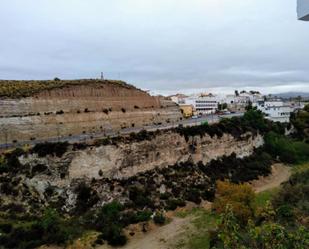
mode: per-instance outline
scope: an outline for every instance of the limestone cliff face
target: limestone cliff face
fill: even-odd
[[[220,138],[207,136],[201,137],[191,137],[188,142],[183,137],[176,133],[170,131],[168,133],[156,136],[153,140],[149,141],[136,142],[131,144],[120,144],[116,146],[112,145],[97,147],[93,147],[83,151],[76,152],[68,168],[69,178],[99,178],[103,177],[112,178],[127,178],[146,171],[151,170],[157,167],[161,168],[181,162],[192,160],[195,164],[201,161],[206,164],[212,160],[224,156],[228,156],[234,153],[239,157],[249,156],[253,152],[254,148],[260,147],[263,143],[263,138],[259,135],[254,137],[249,134],[245,134],[241,139],[237,140],[230,135],[225,134]],[[99,174],[101,171],[101,177]]]
[[[28,97],[20,98],[0,98],[0,143],[34,139],[47,139],[53,137],[76,135],[84,133],[103,132],[111,129],[118,130],[125,127],[140,127],[158,122],[165,123],[179,120],[181,116],[179,109],[174,105],[156,97],[151,96],[145,92],[136,88],[122,84],[111,83],[107,82],[89,84],[69,85],[64,87],[41,91]]]
[[[254,149],[264,144],[262,136],[249,133],[244,134],[237,139],[227,133],[221,137],[197,136],[186,139],[175,131],[171,131],[159,133],[148,140],[128,142],[124,140],[119,141],[113,145],[91,146],[78,150],[69,149],[62,157],[50,156],[40,157],[36,154],[26,154],[19,157],[20,166],[17,172],[1,174],[0,189],[12,189],[11,193],[6,193],[0,203],[0,209],[15,202],[29,212],[38,212],[39,208],[43,208],[49,205],[56,205],[59,209],[69,212],[76,209],[78,194],[77,190],[81,183],[86,183],[98,197],[97,207],[116,199],[124,202],[128,201],[128,190],[127,185],[138,186],[143,182],[156,193],[164,192],[168,184],[180,186],[182,181],[177,172],[182,171],[181,167],[188,167],[186,178],[191,181],[181,189],[187,191],[189,185],[203,183],[206,191],[211,186],[208,176],[201,173],[198,166],[192,167],[200,162],[207,166],[211,160],[219,159],[224,156],[229,156],[234,153],[239,158],[249,156],[253,153]],[[172,173],[176,174],[172,182],[167,181],[163,184],[160,179],[163,179],[165,170],[170,170],[167,177]],[[152,175],[151,179],[146,177]]]
[[[182,162],[191,161],[196,164],[201,161],[205,164],[223,156],[228,156],[234,153],[240,158],[251,155],[254,149],[263,145],[263,138],[259,135],[253,136],[250,134],[244,134],[241,139],[236,139],[232,136],[228,134],[224,134],[221,138],[207,136],[201,137],[191,137],[187,142],[184,137],[175,132],[169,131],[169,132],[158,135],[151,140],[129,143],[119,143],[116,145],[108,145],[96,147],[92,146],[83,150],[67,152],[61,159],[52,157],[40,158],[34,155],[29,156],[25,158],[21,158],[22,164],[40,164],[47,165],[53,171],[60,168],[65,169],[65,177],[60,182],[64,181],[68,184],[75,179],[99,179],[103,178],[116,179],[121,179],[130,177],[142,172],[146,172],[155,168],[162,168]],[[53,182],[57,179],[53,177]]]

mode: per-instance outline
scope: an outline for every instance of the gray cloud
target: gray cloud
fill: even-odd
[[[295,90],[309,91],[309,23],[296,21],[296,1],[284,0],[196,0],[192,1],[178,0],[116,0],[112,1],[90,0],[52,0],[1,0],[0,5],[0,79],[49,79],[57,76],[61,78],[96,78],[102,70],[108,78],[123,79],[144,89],[149,89],[164,93],[179,91],[193,92],[200,88],[211,91],[230,91],[236,88],[260,89],[266,92],[275,92]]]

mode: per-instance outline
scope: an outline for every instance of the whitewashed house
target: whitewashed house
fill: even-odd
[[[253,104],[253,106],[256,106],[258,110],[262,111],[266,116],[266,118],[271,120],[275,122],[278,122],[285,123],[290,121],[290,116],[291,114],[294,110],[294,108],[288,104],[278,99],[274,99],[276,100],[261,101],[257,101],[259,102]]]

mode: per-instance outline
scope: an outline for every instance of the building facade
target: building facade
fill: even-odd
[[[305,21],[309,21],[309,0],[298,0],[297,5],[297,9],[298,19],[301,20]]]
[[[267,101],[259,101],[253,105],[256,106],[258,110],[262,111],[266,116],[266,118],[275,122],[277,122],[286,123],[290,121],[290,116],[291,114],[294,110],[294,108],[286,103],[280,100],[271,100]]]
[[[198,95],[193,95],[186,99],[186,104],[192,105],[193,107],[194,112],[198,115],[203,114],[211,114],[216,113],[216,112],[218,109],[219,99],[217,96],[210,94],[202,94]]]

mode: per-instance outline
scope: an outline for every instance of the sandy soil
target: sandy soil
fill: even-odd
[[[252,181],[251,184],[253,188],[257,193],[265,191],[274,188],[279,187],[281,183],[288,180],[291,174],[290,169],[289,167],[282,164],[274,164],[272,167],[272,174],[266,177],[261,177],[257,180]]]

